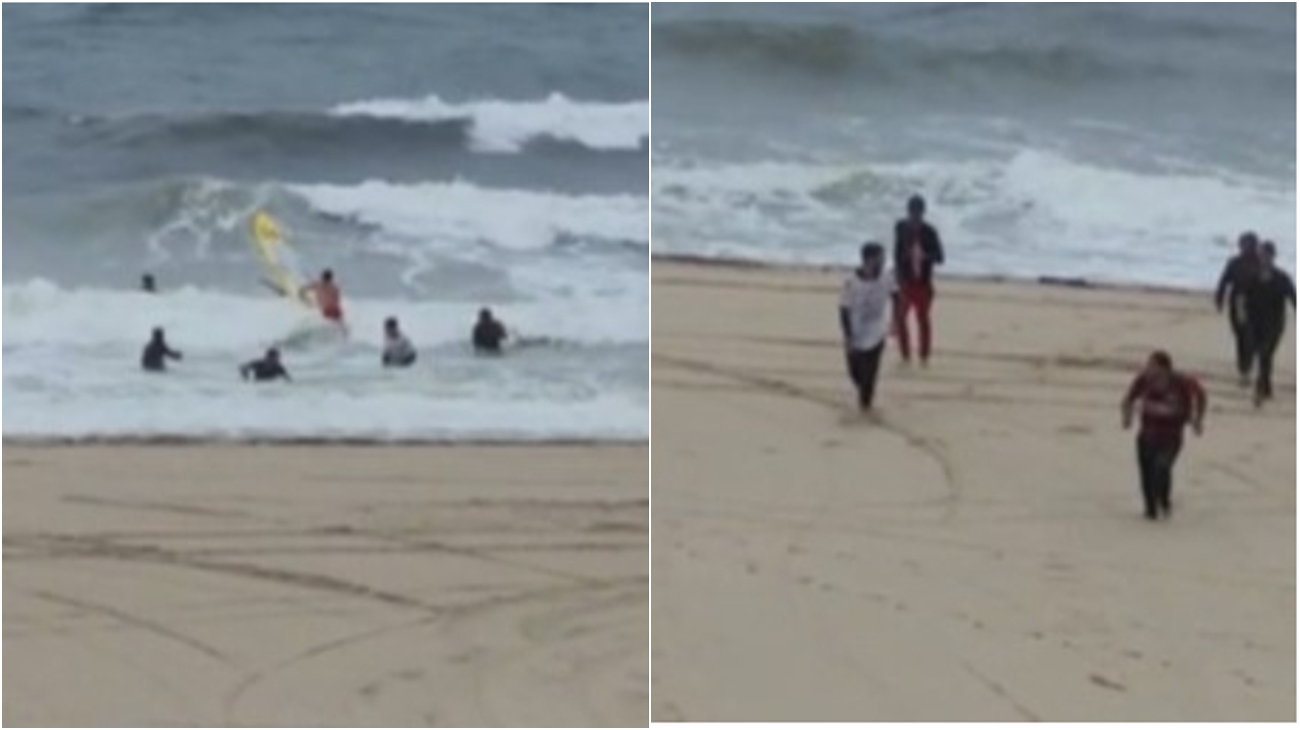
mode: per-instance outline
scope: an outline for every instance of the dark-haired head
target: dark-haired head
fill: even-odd
[[[1245,254],[1254,253],[1259,245],[1259,240],[1257,234],[1252,231],[1246,231],[1239,236],[1238,243],[1239,251]]]
[[[914,195],[908,200],[907,209],[909,216],[915,219],[920,219],[926,211],[926,203],[923,197],[919,195]]]
[[[328,283],[333,281],[334,275],[331,269],[325,269],[322,273],[321,277],[323,281]]]
[[[1150,367],[1161,370],[1165,372],[1169,372],[1173,370],[1173,365],[1171,356],[1165,351],[1161,350],[1157,350],[1150,355],[1148,363]]]

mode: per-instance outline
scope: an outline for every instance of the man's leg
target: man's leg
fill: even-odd
[[[1157,501],[1155,495],[1155,484],[1154,463],[1155,449],[1150,442],[1139,435],[1137,442],[1137,451],[1142,494],[1144,505],[1144,513],[1147,519],[1156,519],[1157,513]]]
[[[1254,348],[1252,344],[1250,328],[1243,323],[1238,323],[1234,318],[1230,323],[1232,328],[1236,349],[1237,368],[1243,387],[1249,383],[1249,377],[1252,367],[1252,361],[1254,357]]]
[[[1154,494],[1158,507],[1166,517],[1170,516],[1171,509],[1172,471],[1181,448],[1181,441],[1174,441],[1169,443],[1161,444],[1156,449],[1153,466],[1155,479]]]
[[[858,395],[859,403],[861,403],[862,395],[862,367],[861,352],[851,349],[846,352],[846,364],[849,377]]]
[[[1257,400],[1269,399],[1273,396],[1272,382],[1271,378],[1275,353],[1281,339],[1281,331],[1279,327],[1272,330],[1260,333],[1257,349],[1259,360],[1259,368],[1256,395]]]
[[[932,332],[931,325],[931,310],[934,294],[933,288],[928,287],[917,287],[916,302],[919,336],[919,354],[922,364],[926,363],[930,357]]]
[[[859,405],[864,410],[868,410],[873,406],[875,388],[879,370],[879,364],[886,344],[882,341],[879,345],[870,350],[860,353],[861,361],[860,371],[861,381],[859,385],[860,400]]]
[[[910,286],[906,284],[900,287],[897,308],[895,312],[895,325],[902,359],[906,362],[910,361],[911,352],[910,343],[910,336],[908,326],[908,318],[909,312],[913,306],[912,292]]]

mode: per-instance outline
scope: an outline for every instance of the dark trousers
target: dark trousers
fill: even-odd
[[[885,346],[883,340],[878,346],[869,350],[856,350],[850,349],[846,354],[848,373],[858,392],[859,406],[862,410],[867,410],[872,407],[880,360]]]
[[[1252,335],[1252,331],[1249,325],[1245,323],[1238,323],[1235,318],[1230,315],[1230,323],[1235,341],[1237,368],[1240,375],[1244,377],[1250,374],[1255,353],[1255,348]]]
[[[1272,397],[1273,391],[1271,378],[1275,353],[1283,334],[1283,327],[1278,325],[1257,327],[1252,334],[1252,359],[1258,357],[1258,371],[1255,391],[1258,396],[1264,398]]]
[[[1170,507],[1170,496],[1172,488],[1172,470],[1181,448],[1181,439],[1155,438],[1140,434],[1137,440],[1137,451],[1145,511],[1146,517],[1154,519],[1160,510],[1168,514]]]

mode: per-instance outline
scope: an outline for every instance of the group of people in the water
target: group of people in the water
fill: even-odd
[[[926,202],[918,195],[909,199],[906,217],[896,223],[892,272],[886,270],[886,247],[871,241],[860,248],[860,267],[844,282],[839,311],[849,377],[856,389],[859,409],[866,414],[872,410],[880,362],[891,330],[897,338],[904,365],[911,361],[908,315],[915,311],[920,336],[918,354],[922,367],[927,364],[931,349],[930,309],[934,298],[933,270],[944,262],[944,252],[937,230],[924,220]],[[1227,310],[1236,348],[1236,366],[1242,387],[1249,387],[1255,371],[1253,402],[1257,408],[1273,397],[1272,369],[1274,356],[1285,329],[1287,303],[1296,307],[1296,288],[1291,276],[1276,267],[1276,246],[1251,232],[1241,234],[1238,253],[1226,264],[1213,299],[1219,311]],[[1172,469],[1183,444],[1183,432],[1189,427],[1199,436],[1207,408],[1207,394],[1196,378],[1176,369],[1172,357],[1162,349],[1152,353],[1125,393],[1121,403],[1121,423],[1127,430],[1137,416],[1141,418],[1136,443],[1145,518],[1154,520],[1171,514]]]
[[[342,304],[342,294],[330,269],[325,269],[318,279],[303,286],[297,294],[302,297],[309,293],[323,318],[334,325],[346,328]],[[414,364],[418,356],[417,350],[401,328],[397,317],[390,316],[383,322],[383,342],[380,361],[384,368],[405,368]],[[491,310],[485,307],[480,310],[470,338],[475,353],[483,355],[500,355],[509,336],[506,326],[495,317]],[[239,368],[239,373],[244,380],[264,381],[291,378],[282,361],[279,348],[270,346],[261,357],[242,364]],[[182,352],[169,347],[163,327],[155,327],[141,354],[141,369],[151,372],[165,372],[167,360],[182,360]],[[141,278],[141,290],[150,293],[157,293],[156,282],[152,274],[146,273]]]

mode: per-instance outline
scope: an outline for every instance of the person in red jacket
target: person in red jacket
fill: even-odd
[[[924,220],[926,205],[922,197],[916,194],[908,201],[906,218],[898,221],[895,228],[894,265],[899,290],[896,311],[895,328],[904,362],[910,362],[911,353],[908,317],[911,311],[915,310],[919,332],[919,355],[922,365],[927,364],[931,350],[931,327],[930,312],[934,296],[933,267],[944,264],[944,252],[937,230]]]
[[[1135,378],[1122,402],[1122,423],[1125,430],[1131,426],[1136,408],[1140,405],[1141,424],[1137,438],[1137,452],[1146,519],[1155,520],[1161,514],[1168,519],[1171,511],[1172,469],[1181,449],[1184,430],[1189,424],[1196,435],[1201,435],[1208,397],[1196,379],[1175,370],[1170,355],[1162,350],[1151,354],[1143,371]]]

